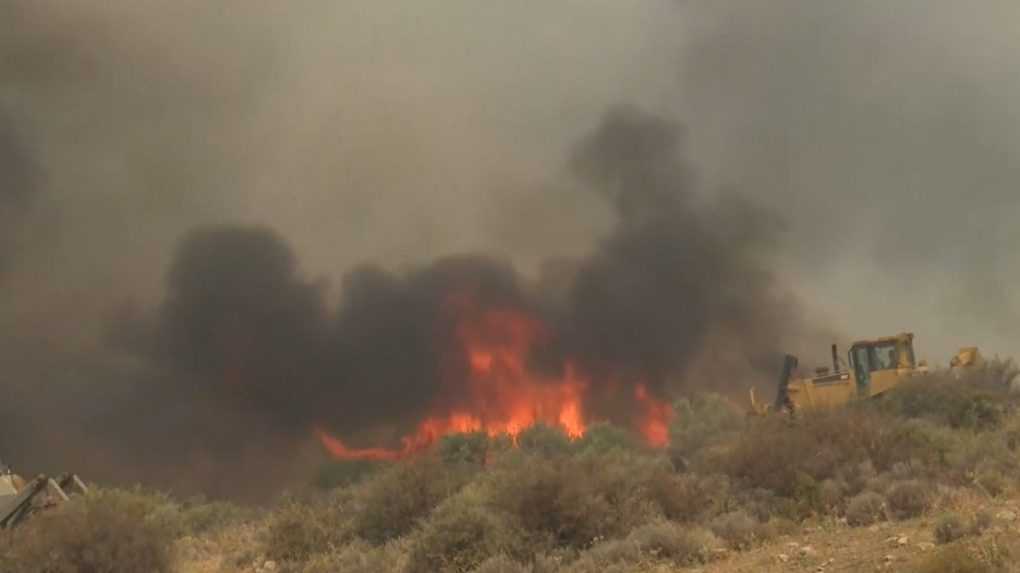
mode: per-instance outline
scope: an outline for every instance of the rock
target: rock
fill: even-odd
[[[817,556],[817,552],[811,545],[807,545],[800,548],[799,551],[800,556],[805,558]]]
[[[789,561],[789,557],[786,553],[781,553],[776,556],[777,561],[781,563],[786,563]]]
[[[917,545],[918,550],[926,552],[935,549],[935,544],[930,542],[922,542]]]
[[[909,543],[909,538],[905,536],[901,536],[896,540],[896,544],[901,547],[907,546]]]
[[[800,544],[796,542],[787,542],[786,547],[795,551],[799,549],[800,548]]]
[[[996,518],[1005,521],[1016,521],[1018,517],[1016,513],[1010,510],[1002,510],[995,515]]]
[[[268,560],[263,563],[262,570],[268,572],[277,571],[277,566],[276,561]]]
[[[889,554],[887,554],[884,558],[885,563],[890,563],[896,560],[896,556]]]

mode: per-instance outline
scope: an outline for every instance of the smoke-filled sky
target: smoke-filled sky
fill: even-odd
[[[342,357],[383,351],[351,333],[350,324],[381,323],[382,336],[415,336],[373,308],[426,312],[431,283],[477,272],[498,296],[530,308],[548,303],[530,292],[558,267],[579,279],[548,316],[565,334],[567,350],[650,371],[676,370],[675,362],[712,363],[701,351],[728,331],[744,332],[745,359],[754,365],[784,337],[798,350],[818,331],[848,340],[913,329],[921,356],[942,364],[962,344],[1010,355],[1020,334],[1016,241],[1020,77],[1009,58],[1020,49],[1020,9],[1012,2],[669,1],[445,2],[440,4],[356,2],[245,2],[230,8],[202,1],[12,0],[0,5],[0,356],[5,364],[0,411],[0,455],[44,469],[126,467],[124,427],[160,445],[139,466],[182,460],[167,482],[224,491],[218,459],[258,468],[295,444],[277,428],[301,426],[294,418],[322,399],[316,384],[291,386],[298,395],[280,395],[273,381],[310,372],[347,379],[367,375]],[[274,334],[244,344],[283,349],[254,366],[267,382],[224,415],[228,389],[188,391],[211,371],[222,375],[237,342],[203,341],[210,309],[244,316]],[[658,319],[645,339],[616,340],[596,333]],[[433,356],[418,346],[419,356],[377,376],[391,385]],[[685,271],[648,272],[661,260],[685,260]],[[616,304],[630,294],[674,312]],[[291,405],[268,417],[259,404]],[[829,339],[816,340],[822,357]],[[150,404],[158,416],[139,415]]]

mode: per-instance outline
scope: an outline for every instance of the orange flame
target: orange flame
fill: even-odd
[[[339,459],[393,460],[426,448],[448,433],[485,432],[491,436],[506,435],[514,438],[522,431],[538,423],[558,427],[573,439],[582,437],[587,427],[583,399],[589,387],[589,381],[578,374],[573,364],[569,361],[563,365],[561,374],[556,375],[535,371],[528,362],[533,349],[548,340],[548,333],[541,322],[520,311],[495,309],[476,310],[468,299],[452,299],[458,319],[455,330],[459,350],[451,364],[454,374],[443,377],[444,387],[433,413],[422,421],[413,433],[402,439],[402,447],[392,450],[377,448],[357,449],[348,447],[339,439],[318,428],[315,433],[328,452]],[[638,385],[635,396],[643,418],[637,425],[650,444],[662,447],[668,440],[668,424],[672,416],[672,408],[650,396],[643,385]]]
[[[658,447],[665,447],[669,442],[669,424],[675,416],[675,412],[669,404],[655,399],[649,395],[644,384],[638,384],[635,389],[635,397],[644,410],[644,417],[639,428],[649,444]]]

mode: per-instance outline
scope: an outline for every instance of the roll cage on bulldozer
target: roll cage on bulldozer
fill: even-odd
[[[816,368],[813,376],[797,376],[798,358],[792,355],[785,356],[775,399],[771,405],[758,402],[753,387],[751,391],[751,413],[762,415],[772,410],[789,412],[842,406],[853,400],[878,396],[912,378],[928,374],[929,370],[925,361],[917,361],[913,343],[914,333],[902,333],[897,335],[853,342],[844,360],[840,355],[836,344],[832,345],[832,367]],[[983,361],[977,348],[962,348],[950,364],[954,369],[980,365]]]

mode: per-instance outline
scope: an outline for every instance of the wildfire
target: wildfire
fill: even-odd
[[[640,426],[640,431],[652,446],[663,447],[667,445],[669,440],[668,426],[675,414],[672,408],[669,404],[657,400],[649,395],[646,388],[642,383],[635,387],[635,397],[644,410],[644,414]]]
[[[506,435],[514,438],[522,431],[538,423],[561,428],[571,438],[580,438],[585,433],[587,422],[583,406],[590,383],[568,360],[556,375],[538,371],[529,363],[534,349],[549,342],[549,333],[540,321],[519,310],[493,309],[476,309],[469,300],[457,300],[452,304],[457,317],[455,333],[457,351],[450,354],[449,376],[443,376],[443,388],[431,415],[420,422],[414,432],[402,439],[402,447],[394,449],[371,448],[363,449],[352,448],[320,428],[314,431],[328,452],[340,459],[394,460],[428,447],[444,435],[455,433],[484,432],[491,436]],[[636,425],[649,443],[658,446],[665,445],[668,439],[667,427],[673,413],[669,405],[655,400],[643,385],[639,385],[634,396],[642,418]]]

